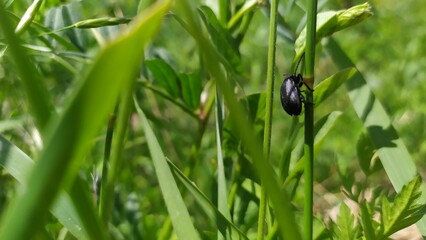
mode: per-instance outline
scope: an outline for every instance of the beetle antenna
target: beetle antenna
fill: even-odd
[[[298,67],[299,66],[301,62],[304,57],[305,54],[304,51],[298,61],[296,66],[294,75],[296,75]]]

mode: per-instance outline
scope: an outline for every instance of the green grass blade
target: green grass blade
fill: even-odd
[[[123,164],[122,154],[130,116],[133,104],[133,86],[122,94],[118,108],[118,115],[116,123],[114,127],[114,132],[112,135],[112,147],[110,153],[110,157],[104,159],[102,177],[103,175],[100,196],[100,205],[99,207],[102,220],[105,226],[107,226],[111,216],[114,200],[114,188]]]
[[[375,97],[366,82],[363,76],[358,71],[347,83],[347,88],[349,92],[349,96],[353,106],[358,116],[363,123],[368,132],[373,143],[377,149],[377,152],[384,168],[393,186],[397,192],[401,191],[402,187],[417,175],[416,167],[411,156],[402,140],[398,135],[390,119],[382,105]],[[341,69],[356,66],[352,62],[336,42],[331,38],[325,47],[333,59],[334,63]],[[417,224],[421,233],[426,236],[426,219],[424,216]],[[422,196],[420,201],[425,203],[426,196]],[[423,182],[422,189],[426,189],[426,186]]]
[[[165,1],[154,6],[137,17],[121,36],[102,49],[73,93],[60,118],[56,119],[49,126],[46,144],[34,168],[27,179],[24,189],[11,203],[3,217],[0,232],[0,239],[29,239],[41,226],[43,221],[34,221],[34,219],[42,219],[60,189],[67,184],[71,183],[92,140],[107,121],[107,116],[111,113],[119,95],[123,90],[128,89],[136,75],[143,57],[144,48],[158,29],[164,14],[170,6],[170,1]]]
[[[191,180],[186,177],[184,173],[169,160],[168,161],[169,165],[171,168],[174,174],[192,194],[194,197],[197,203],[209,218],[216,226],[223,236],[226,236],[226,231],[230,228],[232,232],[232,238],[225,238],[228,239],[249,239],[235,224],[231,222],[230,218],[221,213],[209,199]]]
[[[20,183],[26,182],[24,181],[30,171],[34,167],[34,163],[31,158],[14,145],[9,142],[0,135],[0,166]],[[87,228],[83,226],[73,206],[72,201],[68,193],[62,192],[51,209],[52,214],[78,239],[88,239]]]
[[[299,231],[295,221],[293,212],[290,206],[290,201],[286,193],[279,188],[277,181],[277,177],[271,166],[264,161],[262,150],[262,146],[258,138],[256,138],[251,125],[247,120],[246,115],[243,108],[238,101],[233,89],[225,75],[221,63],[221,57],[212,44],[203,34],[196,14],[189,1],[180,1],[176,6],[176,11],[184,22],[184,27],[194,38],[202,51],[204,63],[206,67],[216,82],[222,92],[227,106],[234,116],[232,120],[238,130],[239,136],[243,144],[252,158],[253,165],[258,174],[261,178],[269,198],[275,210],[276,218],[279,223],[280,228],[280,232],[285,239],[301,239]]]
[[[231,219],[231,217],[228,206],[228,194],[226,183],[224,162],[222,148],[223,124],[224,126],[223,118],[223,114],[221,98],[220,98],[218,90],[216,90],[216,100],[215,104],[216,122],[216,138],[217,164],[218,162],[217,171],[217,178],[218,186],[217,191],[218,191],[217,195],[218,209],[226,218]],[[227,239],[230,237],[227,232],[226,235],[222,236],[218,235],[218,239],[224,239],[223,236]]]
[[[4,37],[8,44],[8,48],[15,63],[19,75],[21,79],[26,93],[30,111],[35,119],[35,123],[39,130],[43,131],[54,110],[53,106],[48,96],[49,96],[47,89],[39,73],[30,59],[21,46],[21,42],[20,40],[13,31],[12,24],[4,8],[2,2],[0,5],[0,24]]]
[[[144,129],[149,149],[163,196],[167,208],[176,234],[178,238],[183,240],[188,239],[194,240],[201,239],[192,222],[189,214],[171,171],[168,165],[165,157],[154,133],[150,126],[148,120],[136,102],[136,108]]]
[[[107,235],[107,231],[102,224],[100,218],[98,217],[93,196],[88,188],[87,184],[84,182],[82,178],[76,177],[69,191],[68,190],[70,197],[66,197],[71,199],[74,207],[73,211],[78,213],[79,218],[74,217],[75,220],[79,220],[81,222],[82,226],[87,233],[89,239],[97,240],[98,239],[108,239]],[[55,202],[57,202],[52,209],[56,215],[64,210],[65,204],[67,202],[62,202],[60,198]],[[67,194],[68,193],[60,195],[60,197]],[[67,209],[71,209],[70,207]],[[73,212],[69,213],[72,214]]]

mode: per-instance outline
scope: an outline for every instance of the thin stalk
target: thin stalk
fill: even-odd
[[[133,102],[132,96],[133,92],[133,84],[131,89],[127,89],[123,94],[120,99],[120,104],[119,104],[117,120],[114,131],[114,136],[112,136],[112,144],[110,153],[109,162],[104,162],[104,170],[107,169],[106,176],[102,176],[103,180],[102,181],[100,197],[100,205],[99,209],[101,218],[105,226],[107,226],[110,219],[113,204],[114,194],[114,189],[115,183],[121,168],[122,162],[122,157],[121,159],[126,134]]]
[[[242,8],[239,9],[238,12],[235,13],[229,21],[227,25],[227,28],[230,29],[234,28],[237,23],[243,18],[245,14],[251,11],[253,11],[251,10],[259,4],[260,3],[256,0],[250,0],[252,1],[247,1]]]
[[[227,0],[220,0],[218,1],[219,5],[219,20],[223,26],[227,26],[226,25],[229,15],[229,1]]]
[[[115,123],[116,121],[116,117],[118,108],[118,104],[117,104],[114,111],[109,118],[106,134],[105,138],[104,153],[103,165],[102,172],[102,176],[101,181],[99,203],[100,203],[99,208],[99,212],[101,213],[102,211],[102,207],[100,206],[105,206],[105,187],[107,186],[108,182],[109,175],[110,157],[111,153],[113,136]],[[107,223],[103,225],[107,226]],[[102,196],[103,193],[103,198]]]
[[[217,159],[218,164],[217,169],[217,195],[218,209],[227,219],[231,219],[231,217],[228,206],[227,199],[228,198],[227,193],[226,181],[225,172],[224,162],[222,148],[223,121],[223,108],[221,98],[220,91],[216,86],[216,102],[215,106],[216,120],[216,125]],[[224,237],[221,233],[219,229],[217,239],[220,240],[230,238],[229,232],[228,231]]]
[[[271,3],[270,15],[269,36],[268,56],[267,75],[266,103],[265,120],[264,134],[263,145],[263,152],[265,161],[269,164],[271,139],[272,117],[273,110],[274,82],[275,55],[276,33],[276,20],[277,4],[277,0],[272,0]],[[260,203],[259,207],[258,228],[258,234],[257,239],[262,240],[267,232],[265,229],[265,220],[267,205],[266,191],[262,183]]]
[[[304,146],[305,166],[304,175],[305,179],[304,190],[305,194],[304,213],[304,234],[305,240],[310,240],[313,236],[313,174],[314,152],[314,122],[313,99],[313,92],[308,89],[306,92],[305,107],[305,142]],[[306,44],[305,63],[306,69],[305,82],[312,90],[314,83],[314,68],[315,60],[316,26],[317,4],[317,0],[307,0],[307,25]]]

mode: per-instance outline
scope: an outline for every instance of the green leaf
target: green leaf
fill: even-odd
[[[0,232],[0,239],[29,239],[42,226],[43,221],[34,221],[34,219],[42,219],[58,193],[61,189],[70,185],[73,181],[88,149],[93,139],[107,122],[107,118],[112,111],[120,93],[128,89],[134,81],[142,60],[145,47],[159,28],[163,16],[170,6],[170,1],[164,1],[153,6],[150,10],[140,14],[118,38],[101,50],[86,73],[78,83],[75,90],[68,100],[63,112],[59,118],[51,120],[48,126],[45,145],[33,169],[26,180],[25,188],[13,200],[3,216]]]
[[[424,212],[424,208],[426,205],[417,204],[417,201],[420,197],[422,193],[420,189],[421,184],[423,180],[418,176],[417,176],[405,186],[402,189],[395,197],[393,203],[389,203],[389,201],[385,198],[383,198],[381,212],[381,226],[383,233],[383,237],[386,237],[416,222],[423,216]],[[417,214],[420,210],[423,214]]]
[[[377,238],[375,232],[375,228],[373,225],[375,222],[371,213],[369,206],[365,200],[363,200],[360,204],[360,211],[361,209],[360,217],[360,221],[363,228],[364,235],[366,239],[367,240],[376,240]]]
[[[326,99],[330,96],[344,83],[354,75],[357,71],[355,68],[349,68],[343,70],[320,82],[315,88],[314,94],[314,98],[315,108],[319,105]]]
[[[239,159],[239,162],[241,162],[241,173],[246,177],[258,183],[259,183],[259,179],[254,170],[253,171],[253,166],[244,154],[244,150],[239,147],[242,141],[238,136],[238,126],[235,125],[233,119],[235,117],[231,112],[225,122],[223,137],[223,144],[222,146],[226,155],[225,158],[229,157],[233,157],[232,155],[236,154]],[[242,105],[246,106],[248,114],[248,121],[252,124],[252,128],[254,133],[259,139],[263,138],[264,124],[266,104],[266,92],[257,93],[246,96],[246,98],[240,101]]]
[[[217,51],[222,55],[222,61],[228,63],[234,71],[238,72],[242,72],[242,65],[240,55],[238,51],[238,47],[235,43],[228,31],[222,26],[216,17],[214,13],[209,7],[205,6],[201,6],[199,9],[199,13],[203,21],[206,26],[209,33],[211,39],[216,47]]]
[[[345,10],[335,11],[329,11],[320,13],[317,15],[316,34],[316,42],[319,42],[323,38],[330,36],[334,33],[342,30],[351,26],[359,23],[372,15],[371,8],[368,2],[361,4]],[[296,55],[295,59],[299,59],[302,55],[305,50],[306,34],[306,26],[300,34],[295,43],[295,47]]]
[[[151,60],[146,60],[145,63],[146,67],[150,70],[155,80],[168,94],[174,98],[178,98],[181,97],[180,92],[179,80],[177,75],[171,66],[161,59],[149,59]]]
[[[357,239],[357,236],[360,230],[358,225],[355,224],[355,218],[353,214],[352,215],[349,208],[346,204],[342,203],[341,205],[339,214],[337,220],[338,226],[336,231],[337,239],[343,239],[348,240]]]
[[[202,83],[200,77],[196,74],[178,74],[181,87],[181,93],[183,100],[188,107],[193,110],[194,110],[198,107],[199,107],[202,89]]]
[[[349,92],[349,97],[358,116],[363,123],[376,149],[380,160],[394,188],[397,192],[401,191],[402,187],[410,181],[413,177],[417,175],[416,167],[411,156],[402,140],[398,136],[396,131],[392,124],[392,122],[382,105],[374,95],[361,74],[358,71],[352,78],[347,81],[346,86]],[[331,56],[334,62],[341,70],[349,67],[354,67],[354,65],[338,44],[331,37],[325,46],[327,51]],[[426,236],[426,218],[422,218],[417,224],[421,233]],[[426,196],[422,196],[419,201],[426,202]],[[426,189],[426,186],[423,182],[422,189]]]
[[[189,214],[171,171],[168,165],[165,157],[154,133],[150,126],[148,120],[136,102],[136,108],[145,132],[146,138],[160,187],[167,208],[176,234],[179,239],[192,239],[196,240],[201,238],[194,227]]]
[[[30,25],[37,14],[39,9],[43,2],[43,0],[34,0],[30,6],[28,8],[22,17],[17,26],[15,30],[15,33],[19,35],[23,33],[28,27]]]
[[[359,163],[361,168],[364,173],[368,176],[377,171],[383,168],[382,167],[382,166],[378,158],[377,159],[376,149],[369,135],[365,132],[362,132],[357,142],[357,154]]]

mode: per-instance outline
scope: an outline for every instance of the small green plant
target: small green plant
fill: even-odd
[[[358,201],[358,214],[354,215],[346,204],[341,204],[339,215],[337,219],[337,223],[332,223],[333,235],[338,239],[361,239],[374,240],[389,239],[390,235],[415,223],[421,219],[426,212],[426,205],[418,203],[422,193],[421,190],[422,179],[418,176],[402,188],[401,192],[395,195],[391,200],[383,195],[373,196],[374,198],[368,201],[364,199],[356,199],[356,196],[349,193],[351,199]],[[376,216],[378,213],[379,217]]]

